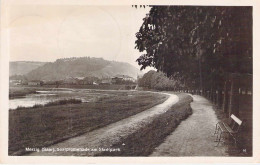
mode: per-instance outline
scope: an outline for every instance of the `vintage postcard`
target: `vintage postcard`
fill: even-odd
[[[95,163],[100,162],[111,163],[115,162],[180,163],[192,162],[253,163],[259,162],[259,107],[256,81],[259,80],[259,73],[257,55],[259,40],[259,3],[255,1],[236,2],[232,1],[209,2],[203,1],[192,3],[183,2],[179,3],[166,1],[161,3],[150,1],[137,2],[131,1],[92,2],[88,1],[50,1],[36,0],[11,1],[3,0],[1,6],[1,138],[0,161],[6,163],[29,163],[33,162],[56,163],[80,162]]]

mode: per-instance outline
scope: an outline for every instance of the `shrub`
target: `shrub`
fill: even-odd
[[[138,83],[139,86],[141,87],[145,87],[150,89],[161,90],[173,90],[178,86],[176,81],[174,80],[172,80],[167,77],[161,72],[157,72],[152,70],[152,71],[147,72],[142,78],[139,78]]]

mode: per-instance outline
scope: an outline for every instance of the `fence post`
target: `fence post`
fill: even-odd
[[[217,95],[217,91],[215,89],[213,92],[214,96],[213,94],[213,101],[215,105],[216,103],[217,98],[216,100]]]
[[[228,80],[226,82],[225,80],[224,89],[223,104],[222,103],[223,107],[222,108],[225,113],[227,112],[228,106],[229,94],[228,96],[229,86],[230,84]]]
[[[237,80],[233,78],[231,84],[231,88],[229,102],[229,115],[230,117],[232,113],[233,114],[237,116],[239,116],[239,85],[237,81],[235,81]]]
[[[221,107],[221,103],[222,97],[221,99],[222,95],[222,90],[220,89],[218,89],[217,92],[216,105],[219,107]]]
[[[211,86],[210,93],[210,100],[213,102],[214,101],[213,94],[214,96],[213,92],[213,88]]]
[[[218,107],[219,103],[219,93],[220,93],[218,89],[216,92],[216,104]]]

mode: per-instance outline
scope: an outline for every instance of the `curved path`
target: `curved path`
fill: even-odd
[[[179,101],[179,99],[177,95],[166,93],[162,93],[170,96],[167,100],[161,104],[155,106],[142,112],[119,121],[106,126],[84,134],[64,141],[47,147],[48,148],[57,150],[57,148],[86,148],[91,149],[108,148],[113,144],[120,142],[120,138],[127,136],[150,122],[151,117],[166,112],[171,106]],[[35,156],[50,155],[48,156],[57,155],[63,155],[86,156],[92,156],[100,152],[93,150],[95,151],[84,151],[78,152],[74,151],[67,152],[63,151],[47,152],[34,152],[27,155],[31,156]],[[122,141],[122,145],[124,145],[123,143]]]
[[[214,111],[212,105],[208,100],[201,96],[195,95],[191,95],[193,98],[193,102],[191,103],[191,107],[193,111],[193,114],[185,120],[181,122],[181,123],[172,134],[167,137],[164,143],[157,147],[153,153],[149,156],[228,156],[226,152],[226,146],[220,145],[218,147],[214,147],[215,145],[213,133],[214,133],[215,125],[218,121]]]

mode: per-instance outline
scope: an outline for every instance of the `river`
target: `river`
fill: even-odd
[[[94,101],[99,98],[101,97],[115,95],[116,93],[115,91],[111,91],[107,90],[108,91],[103,90],[83,89],[60,89],[56,90],[50,89],[46,89],[42,90],[36,90],[36,94],[27,94],[26,96],[19,98],[10,99],[9,102],[9,109],[13,110],[17,108],[18,107],[31,107],[37,104],[43,105],[53,101],[68,99],[79,99],[83,102],[89,102]]]

